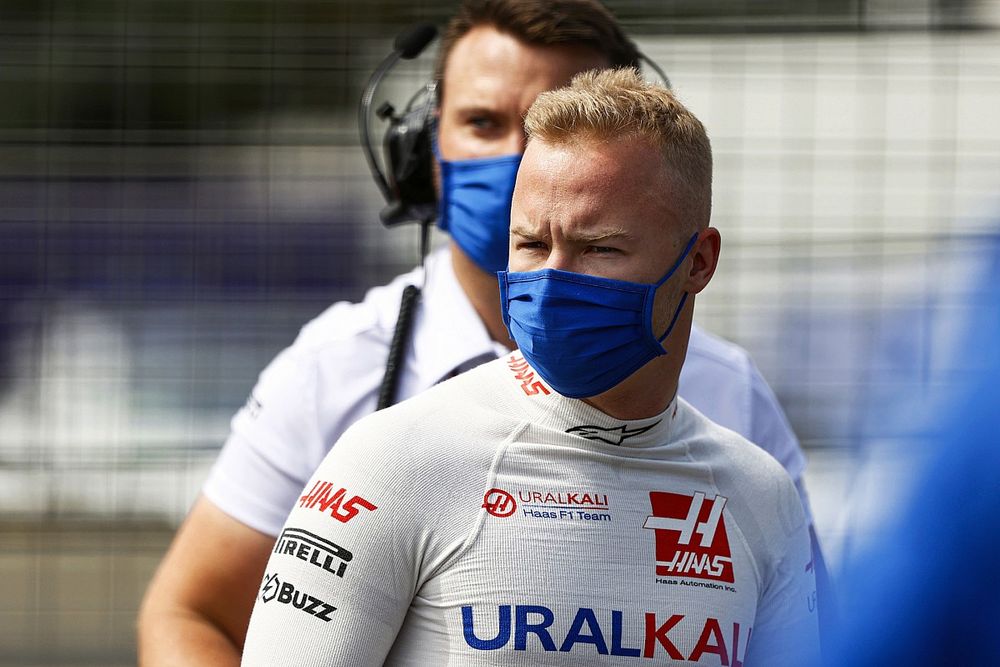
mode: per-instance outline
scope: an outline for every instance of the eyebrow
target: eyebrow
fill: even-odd
[[[575,243],[584,243],[591,244],[613,239],[634,240],[634,235],[619,227],[600,230],[593,233],[571,233],[566,235],[566,239],[570,242]],[[551,235],[547,232],[543,234],[539,234],[522,226],[516,225],[510,227],[510,233],[525,239],[540,240],[548,240]]]
[[[634,240],[635,237],[624,229],[617,226],[617,228],[609,228],[591,233],[583,233],[579,234],[573,233],[567,234],[567,240],[578,243],[596,243],[613,239]]]
[[[531,230],[521,226],[515,225],[510,226],[510,233],[526,239],[539,239],[544,240],[551,236],[547,233],[539,235],[535,233]]]

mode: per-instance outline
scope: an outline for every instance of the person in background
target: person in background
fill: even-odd
[[[664,87],[644,82],[633,68],[581,73],[569,87],[540,94],[524,118],[528,141],[512,198],[509,271],[498,271],[503,318],[519,349],[355,423],[334,446],[293,508],[267,567],[248,630],[243,665],[549,665],[614,664],[640,657],[675,664],[811,667],[818,659],[818,616],[808,603],[815,590],[808,525],[791,478],[774,459],[733,432],[711,422],[676,395],[696,300],[716,272],[720,233],[710,226],[712,166],[710,143],[701,123]]]
[[[143,665],[237,664],[263,570],[286,518],[320,461],[349,426],[374,410],[404,286],[423,283],[399,385],[400,399],[415,396],[442,381],[508,353],[513,346],[502,320],[495,271],[506,268],[511,192],[525,142],[523,116],[538,94],[567,84],[575,74],[597,68],[639,66],[639,53],[608,10],[595,0],[469,0],[462,3],[442,38],[436,69],[438,100],[436,146],[438,166],[442,174],[440,225],[451,235],[448,246],[430,255],[425,266],[371,290],[360,304],[337,303],[304,327],[299,337],[264,370],[246,405],[234,416],[230,438],[152,581],[141,608],[138,624],[140,660]],[[736,431],[775,457],[792,476],[808,517],[808,504],[802,479],[806,460],[774,395],[745,351],[694,326],[680,378],[680,395],[714,421]]]

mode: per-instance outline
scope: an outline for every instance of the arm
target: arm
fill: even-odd
[[[292,347],[279,354],[263,372],[249,401],[232,419],[232,431],[193,508],[175,538],[148,589],[142,606],[138,627],[141,664],[145,666],[174,665],[238,665],[253,602],[275,537],[307,478],[321,459],[322,440],[315,423],[315,370],[309,356]]]
[[[752,399],[753,432],[750,438],[778,459],[792,477],[808,524],[808,529],[816,587],[816,601],[822,645],[830,643],[839,623],[837,600],[816,532],[804,479],[805,459],[800,445],[776,397],[757,369],[753,366]]]
[[[225,514],[203,496],[196,503],[179,531],[151,583],[143,601],[138,620],[139,644],[139,662],[143,667],[209,665],[238,665],[250,613],[274,538],[252,529]]]
[[[243,665],[382,665],[391,648],[422,577],[422,567],[429,563],[428,540],[433,541],[427,526],[434,509],[426,506],[425,495],[415,494],[408,484],[417,467],[410,464],[404,450],[385,446],[384,427],[363,428],[373,423],[371,416],[344,434],[304,488],[289,517],[265,568],[247,634],[243,658]]]
[[[764,579],[746,661],[746,667],[816,667],[820,664],[818,619],[816,609],[816,583],[814,573],[815,568],[808,528],[793,488],[789,483],[784,491],[778,510],[773,513],[775,523],[764,531],[769,534],[766,542],[774,550],[769,558],[770,564],[762,574]],[[798,527],[791,530],[784,528],[790,522]]]

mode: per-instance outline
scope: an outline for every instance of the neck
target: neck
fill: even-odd
[[[676,395],[680,373],[686,355],[693,313],[693,298],[689,297],[671,333],[663,342],[667,354],[655,358],[612,389],[583,401],[612,417],[623,420],[643,419],[655,416],[665,411]]]
[[[495,275],[488,274],[478,267],[455,243],[451,241],[450,248],[453,269],[459,284],[486,328],[492,340],[500,343],[511,349],[515,349],[515,343],[510,339],[502,318],[498,281]]]

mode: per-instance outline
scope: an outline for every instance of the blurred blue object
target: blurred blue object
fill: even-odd
[[[979,276],[966,309],[971,315],[958,341],[952,373],[946,378],[929,416],[922,401],[914,401],[906,429],[919,421],[928,425],[906,438],[913,455],[927,454],[927,463],[921,467],[904,508],[884,525],[870,545],[848,561],[843,574],[840,640],[829,658],[831,664],[840,666],[929,665],[998,665],[996,639],[1000,634],[1000,591],[993,568],[1000,564],[1000,364],[1000,237],[991,237],[984,243],[987,259],[984,274]]]

